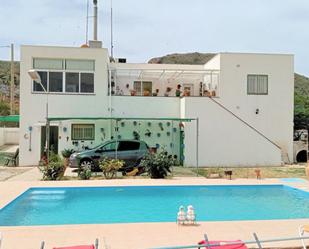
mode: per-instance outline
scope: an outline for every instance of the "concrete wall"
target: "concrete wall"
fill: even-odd
[[[107,92],[108,72],[107,68],[108,62],[108,55],[106,49],[82,49],[78,48],[58,47],[22,46],[21,49],[21,81],[20,90],[21,94],[20,103],[20,165],[36,165],[40,158],[41,138],[41,126],[45,125],[46,109],[45,105],[47,99],[45,94],[32,93],[32,81],[27,73],[32,67],[32,61],[33,57],[48,58],[77,59],[86,59],[95,60],[94,90],[94,94],[49,94],[48,98],[49,106],[49,117],[78,117],[82,116],[87,117],[103,117],[108,115],[108,101]],[[29,150],[30,146],[30,134],[29,127],[32,127],[32,132],[31,151]]]
[[[220,72],[219,97],[217,100],[238,116],[243,119],[281,147],[287,164],[293,162],[293,123],[294,101],[294,55],[265,54],[222,53],[211,60],[208,66],[215,67],[220,64],[221,71]],[[247,95],[247,74],[261,74],[268,75],[268,95]],[[259,109],[259,114],[255,114],[257,109]]]
[[[19,128],[0,128],[0,146],[1,146],[5,144],[15,144],[13,145],[19,144]]]
[[[183,118],[199,117],[199,166],[206,167],[256,166],[277,166],[281,165],[281,150],[239,120],[231,114],[216,104],[210,98],[194,98],[186,97],[181,100],[181,110]],[[196,121],[185,124],[185,162],[187,166],[196,166]]]

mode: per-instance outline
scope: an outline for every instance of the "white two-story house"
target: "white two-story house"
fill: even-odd
[[[293,55],[273,54],[219,53],[204,65],[176,65],[152,64],[111,63],[107,49],[102,48],[49,47],[43,46],[21,46],[20,124],[20,165],[37,165],[45,149],[46,104],[48,101],[48,116],[50,124],[50,148],[58,153],[67,148],[79,150],[95,146],[111,139],[139,139],[145,141],[150,147],[163,148],[180,159],[185,166],[215,167],[242,166],[275,166],[293,161],[293,120],[294,68]],[[40,84],[33,81],[28,74],[28,70],[36,70],[41,77],[42,83],[49,93],[43,90]]]

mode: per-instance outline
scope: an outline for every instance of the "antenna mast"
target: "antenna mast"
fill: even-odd
[[[89,26],[89,0],[87,0],[87,8],[86,23],[86,39],[85,44],[89,45],[88,44],[88,40]]]
[[[111,57],[113,61],[114,57],[114,53],[113,49],[114,49],[113,32],[113,0],[111,0]]]

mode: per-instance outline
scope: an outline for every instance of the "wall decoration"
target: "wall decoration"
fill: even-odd
[[[149,129],[147,129],[145,133],[146,138],[147,137],[151,137],[151,133]]]
[[[162,122],[161,122],[158,124],[162,132],[164,130]]]
[[[177,132],[177,128],[175,126],[173,129],[174,132]]]
[[[137,131],[133,131],[133,136],[134,140],[140,140],[140,136],[138,132]]]
[[[66,133],[67,131],[67,127],[63,127],[63,132]]]

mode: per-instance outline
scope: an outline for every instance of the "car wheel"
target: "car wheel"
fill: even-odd
[[[93,168],[93,162],[91,160],[87,159],[86,159],[82,161],[81,162],[80,166],[83,168],[86,168],[87,167],[91,169]]]

